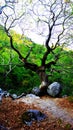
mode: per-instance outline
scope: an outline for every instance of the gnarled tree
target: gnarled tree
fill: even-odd
[[[49,68],[49,70],[53,71],[51,68],[51,66],[56,64],[59,58],[60,54],[60,52],[57,54],[54,53],[54,51],[58,46],[60,47],[61,45],[61,49],[60,49],[61,51],[65,42],[65,39],[66,33],[68,30],[70,26],[70,24],[68,27],[68,23],[72,20],[72,14],[69,12],[71,11],[70,8],[69,3],[65,2],[62,0],[35,0],[31,2],[27,3],[29,2],[27,0],[24,2],[25,1],[15,0],[4,0],[4,2],[2,6],[1,4],[0,11],[0,17],[2,21],[0,23],[1,24],[3,25],[6,33],[10,40],[10,45],[13,50],[18,54],[19,58],[22,62],[23,63],[22,65],[27,69],[29,69],[37,73],[39,76],[41,80],[41,83],[44,82],[43,86],[47,87],[49,83],[48,76],[49,76],[46,72],[47,68]],[[16,47],[15,49],[13,38],[11,33],[10,30],[18,24],[22,25],[20,24],[24,21],[25,21],[26,17],[29,13],[30,19],[30,21],[27,18],[28,23],[33,19],[35,21],[37,29],[36,29],[38,33],[44,37],[45,37],[45,49],[46,47],[43,57],[40,58],[41,63],[39,67],[38,64],[29,62],[29,60],[28,59],[31,53],[32,49],[32,46],[29,50],[25,57],[21,54],[20,49],[19,51]],[[47,57],[51,54],[53,55],[53,59],[52,59],[49,61],[47,61]],[[25,24],[27,23],[23,23]],[[25,28],[24,29],[25,31]]]

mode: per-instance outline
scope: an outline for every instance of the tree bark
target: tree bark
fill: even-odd
[[[46,67],[42,66],[40,67],[39,67],[37,72],[40,78],[41,83],[39,87],[42,94],[46,94],[47,92],[47,88],[49,83],[48,76],[46,73],[45,68]]]

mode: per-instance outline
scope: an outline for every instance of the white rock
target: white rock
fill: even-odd
[[[15,100],[17,97],[17,95],[16,94],[12,94],[12,96]]]
[[[48,86],[47,91],[48,94],[54,97],[58,95],[60,93],[61,89],[61,85],[57,82],[54,82]]]

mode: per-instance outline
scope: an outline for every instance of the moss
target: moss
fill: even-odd
[[[71,130],[71,126],[69,123],[67,125],[66,123],[65,130]]]

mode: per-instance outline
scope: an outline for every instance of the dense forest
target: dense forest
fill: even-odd
[[[23,67],[23,63],[19,58],[16,52],[11,48],[9,43],[9,39],[4,31],[3,27],[1,25],[0,27],[0,88],[7,90],[11,93],[17,93],[18,95],[24,92],[26,93],[31,92],[32,88],[36,86],[39,87],[41,81],[40,80],[39,76],[34,72],[29,69],[27,69]],[[49,76],[49,82],[51,83],[55,81],[61,83],[63,89],[61,95],[73,95],[73,51],[66,48],[63,49],[61,47],[57,47],[54,51],[55,54],[61,53],[60,54],[59,58],[56,64],[51,66],[51,69],[48,68],[46,71]],[[41,57],[43,57],[43,55],[46,49],[44,45],[40,45],[33,42],[28,38],[24,36],[23,39],[23,41],[21,35],[16,33],[13,31],[11,32],[13,37],[14,42],[14,46],[20,51],[23,56],[25,56],[29,50],[30,47],[32,47],[32,51],[28,59],[30,62],[31,63],[37,63],[39,67],[41,63],[40,62]],[[50,61],[51,58],[53,60],[54,58],[52,53],[50,53],[50,54],[47,58],[47,59],[46,63]],[[62,50],[60,53],[61,48]]]
[[[39,130],[73,130],[73,0],[2,0],[0,3],[0,130],[34,130],[32,129]]]

